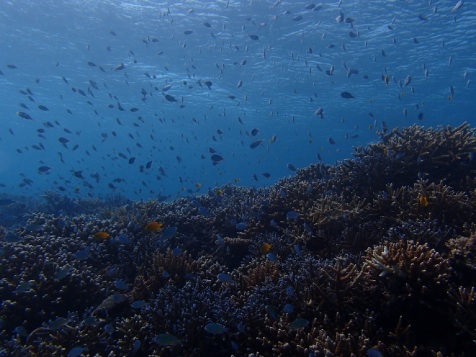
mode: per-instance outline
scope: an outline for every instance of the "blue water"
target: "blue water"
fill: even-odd
[[[262,188],[294,173],[288,169],[289,162],[299,169],[320,160],[329,164],[352,156],[352,147],[379,140],[376,131],[415,124],[426,126],[457,125],[464,121],[474,124],[476,61],[476,6],[468,0],[458,11],[450,12],[456,1],[324,1],[321,9],[307,9],[308,1],[111,1],[5,0],[0,2],[0,175],[1,193],[38,196],[47,191],[56,191],[72,197],[105,197],[118,194],[135,200],[204,193],[210,188],[229,183]],[[214,166],[208,148],[214,149],[225,159]],[[23,119],[16,112],[26,112],[33,120]],[[40,165],[52,168],[43,173],[37,172]],[[318,108],[323,108],[323,118],[314,114]],[[342,98],[343,91],[351,93],[354,98]],[[263,140],[255,149],[249,145],[257,140]],[[71,171],[81,171],[83,178],[75,177]],[[178,102],[167,101],[165,94],[173,96]],[[411,75],[411,84],[404,86],[406,77]],[[57,140],[61,137],[68,140],[65,146]],[[344,22],[335,21],[342,11]],[[173,85],[167,92],[161,90],[168,84]],[[125,69],[114,70],[122,62]],[[39,109],[38,105],[47,106],[48,111]],[[359,72],[348,76],[351,69]],[[251,136],[252,129],[260,131]]]

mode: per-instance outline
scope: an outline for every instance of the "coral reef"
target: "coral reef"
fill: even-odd
[[[355,158],[334,165],[314,164],[264,190],[226,185],[200,196],[164,201],[130,202],[116,196],[105,202],[73,200],[46,192],[45,203],[20,208],[22,219],[2,221],[0,249],[0,355],[167,356],[224,356],[301,356],[470,356],[476,345],[476,160],[476,137],[467,123],[457,127],[425,128],[414,126],[382,133],[380,142],[355,149]],[[148,228],[155,221],[155,229]]]

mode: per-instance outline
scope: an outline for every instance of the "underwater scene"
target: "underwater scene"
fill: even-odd
[[[461,0],[275,1],[259,0],[179,1],[131,0],[1,0],[0,11],[0,356],[366,356],[476,356],[476,89],[476,4]]]

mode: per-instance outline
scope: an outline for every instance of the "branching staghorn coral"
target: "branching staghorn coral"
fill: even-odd
[[[455,128],[448,126],[435,129],[415,125],[404,128],[397,128],[386,134],[381,135],[382,140],[375,144],[371,144],[364,148],[357,147],[354,156],[365,159],[369,157],[381,155],[388,157],[391,161],[386,172],[395,181],[408,186],[417,176],[427,178],[435,182],[445,179],[446,183],[459,188],[468,173],[475,168],[476,163],[473,159],[476,149],[476,138],[474,132],[466,122]],[[443,169],[451,165],[459,169],[450,171]]]
[[[383,136],[382,142],[357,150],[356,158],[332,166],[312,165],[268,188],[248,189],[228,185],[199,196],[182,198],[169,202],[125,202],[123,206],[77,215],[30,213],[27,224],[7,228],[0,246],[3,276],[1,280],[0,345],[10,355],[66,355],[76,346],[88,346],[85,355],[199,355],[211,350],[217,355],[373,355],[469,355],[474,348],[476,311],[474,287],[476,283],[476,190],[473,131],[465,124],[457,128],[428,129],[417,127],[396,130]],[[145,225],[152,221],[177,228],[176,235],[167,239],[145,230]],[[77,310],[75,317],[59,328],[53,328],[48,321],[68,314],[72,306]],[[222,324],[228,332],[211,334],[204,327],[210,322]],[[175,338],[174,346],[157,343],[156,335],[166,333]],[[92,233],[105,230],[111,236],[100,243],[92,239]],[[115,293],[118,280],[134,288]],[[19,242],[9,242],[6,234],[18,234]],[[78,251],[87,252],[86,256],[76,255]],[[242,221],[244,229],[236,227]]]
[[[224,251],[224,263],[229,267],[237,267],[242,261],[245,256],[249,254],[249,246],[253,243],[252,239],[243,238],[237,237],[239,238],[223,237]]]
[[[416,243],[402,240],[395,243],[386,242],[368,249],[363,258],[363,266],[364,274],[357,290],[362,289],[368,293],[367,298],[362,294],[358,294],[364,303],[372,305],[379,313],[377,319],[378,323],[388,329],[392,327],[390,321],[396,321],[401,315],[406,325],[412,325],[409,329],[409,340],[404,343],[408,348],[418,340],[434,339],[435,335],[441,340],[437,343],[444,345],[446,340],[453,338],[448,327],[451,323],[451,316],[449,300],[447,292],[452,286],[451,280],[454,273],[444,256],[425,244]],[[380,308],[375,308],[376,304]]]
[[[383,133],[380,135],[381,141],[375,144],[371,144],[364,149],[359,147],[354,154],[357,157],[362,157],[375,152],[391,156],[403,156],[404,162],[411,162],[418,158],[425,161],[430,161],[435,164],[446,165],[453,161],[458,160],[469,159],[469,154],[476,151],[476,138],[468,123],[464,123],[455,128],[449,126],[441,127],[437,130],[416,125],[403,128],[395,128],[387,134]]]
[[[441,182],[437,183],[426,180],[419,179],[411,186],[403,186],[396,188],[392,184],[387,185],[387,189],[376,197],[369,206],[368,212],[371,217],[381,217],[380,227],[384,228],[384,223],[389,231],[408,225],[408,222],[433,222],[433,226],[439,226],[438,230],[445,230],[447,234],[442,233],[438,239],[448,239],[457,234],[467,233],[468,229],[464,223],[476,219],[476,215],[473,206],[476,202],[473,196],[461,191],[454,191],[453,188]],[[434,236],[436,231],[426,233],[419,237],[401,236],[400,239],[411,239],[421,241],[426,241],[433,246],[442,242],[431,241],[430,236]],[[390,239],[396,239],[393,235]]]
[[[455,261],[454,265],[455,264],[462,265],[466,267],[471,271],[476,273],[476,233],[474,233],[469,237],[460,237],[451,239],[446,242],[446,246],[449,250],[449,258]],[[476,282],[476,278],[472,278],[472,283]]]
[[[137,298],[143,298],[153,292],[155,292],[171,280],[176,284],[180,286],[184,284],[186,280],[186,275],[192,273],[198,269],[198,264],[190,255],[185,252],[176,255],[170,248],[165,252],[163,253],[157,250],[152,256],[152,260],[144,263],[141,269],[138,277],[136,277],[133,295]]]
[[[453,323],[458,330],[458,335],[469,335],[473,340],[476,339],[476,291],[474,286],[469,288],[461,287],[448,291],[448,295],[454,306],[454,318],[452,319]]]
[[[389,276],[399,277],[407,281],[413,281],[423,287],[424,281],[426,276],[431,284],[438,283],[433,279],[436,278],[441,282],[447,281],[449,276],[449,269],[445,263],[445,261],[437,251],[429,248],[427,244],[419,244],[412,241],[402,241],[394,243],[386,242],[381,245],[368,249],[364,257],[364,265],[374,273],[378,273],[379,278]]]
[[[349,220],[352,221],[358,219],[365,210],[368,205],[365,200],[355,196],[350,200],[345,200],[342,195],[326,195],[315,201],[313,206],[308,214],[314,225],[317,226],[325,225],[331,223],[341,223]]]
[[[241,274],[241,280],[243,284],[243,289],[247,290],[248,289],[258,286],[262,284],[266,281],[277,281],[280,274],[279,267],[274,263],[263,259],[256,258],[238,270]]]
[[[321,276],[317,278],[315,283],[313,283],[313,288],[317,290],[318,294],[314,298],[325,302],[326,309],[335,309],[338,311],[344,311],[347,309],[351,308],[352,298],[351,290],[361,277],[364,272],[357,269],[357,265],[346,259],[340,258],[342,259],[335,259],[334,263],[332,264],[325,265],[320,272]]]

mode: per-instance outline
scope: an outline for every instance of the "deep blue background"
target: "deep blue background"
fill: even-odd
[[[19,0],[0,3],[0,159],[0,193],[38,196],[48,189],[79,197],[105,197],[111,194],[121,194],[133,199],[151,199],[161,195],[174,196],[205,192],[210,188],[227,183],[261,187],[293,173],[287,166],[303,167],[319,160],[329,163],[351,157],[352,147],[378,140],[375,130],[382,130],[383,121],[388,128],[417,124],[426,126],[457,125],[464,121],[474,124],[476,60],[476,20],[474,4],[467,2],[457,12],[451,12],[454,1],[364,1],[322,2],[321,10],[305,9],[309,2],[287,1],[192,1],[186,2],[130,1],[33,1]],[[225,158],[217,165],[212,165],[210,146]],[[168,102],[161,91],[166,84],[173,84],[166,94],[174,96],[179,102]],[[26,120],[16,115],[17,110],[27,112],[34,120]],[[42,164],[52,168],[47,175],[36,171]],[[339,94],[345,90],[356,98],[346,100]],[[321,106],[324,111],[323,120],[313,114]],[[252,150],[248,145],[260,138],[264,141]],[[352,21],[336,22],[340,12]],[[59,136],[69,139],[66,149],[58,140]],[[82,171],[84,180],[72,175],[72,170]],[[33,102],[19,91],[31,90]],[[152,160],[151,168],[141,171],[140,166]],[[406,76],[413,77],[410,85],[402,87]],[[121,63],[126,66],[121,72],[112,69]],[[86,97],[73,91],[73,87],[85,91]],[[45,149],[38,151],[31,147],[41,143]],[[348,68],[359,70],[348,78]],[[25,178],[32,181],[32,185],[21,185]],[[324,72],[334,66],[332,77]],[[39,110],[38,105],[45,105],[50,111]],[[99,89],[91,88],[90,79],[96,83]],[[250,135],[253,128],[260,130],[256,136]],[[268,180],[261,174],[266,172],[272,174]],[[137,158],[133,164],[127,163],[130,157]],[[388,74],[388,86],[381,78]],[[98,173],[99,182],[89,175]],[[209,90],[204,81],[213,82]],[[450,99],[450,85],[455,93]],[[46,130],[40,138],[38,129]],[[48,121],[55,127],[45,127]]]

